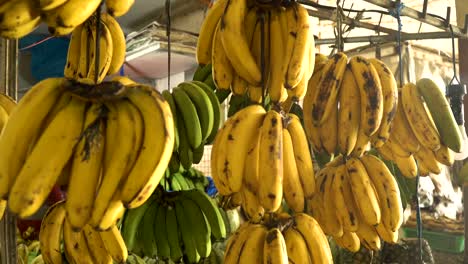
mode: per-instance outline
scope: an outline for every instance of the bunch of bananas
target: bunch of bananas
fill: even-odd
[[[16,102],[11,98],[6,95],[0,93],[0,131],[4,131],[3,130],[7,123],[10,115],[16,106]],[[7,201],[3,199],[0,199],[0,219],[2,219],[6,209],[7,205]]]
[[[166,175],[161,180],[160,185],[167,191],[177,191],[186,190],[197,189],[201,191],[205,191],[206,187],[210,184],[208,178],[199,171],[193,167],[188,170],[182,171],[177,171],[172,174],[168,168],[166,171]]]
[[[430,79],[425,78],[416,82],[416,84],[409,83],[403,86],[401,90],[401,99],[398,106],[390,140],[380,148],[377,149],[382,156],[386,159],[392,161],[396,164],[403,175],[407,177],[416,177],[419,170],[419,175],[426,176],[430,173],[439,174],[442,168],[442,164],[450,167],[454,161],[454,152],[460,152],[462,144],[462,135],[459,129],[449,104],[441,89]]]
[[[199,64],[206,65],[211,63],[214,82],[217,88],[223,90],[230,90],[236,95],[248,94],[250,100],[257,103],[263,101],[267,93],[273,103],[283,103],[289,96],[290,102],[303,99],[307,88],[307,84],[313,72],[315,55],[314,38],[310,29],[308,12],[304,7],[293,1],[289,1],[280,6],[259,5],[257,1],[241,0],[220,0],[215,2],[207,14],[200,31],[197,48],[197,60]]]
[[[389,138],[398,100],[398,91],[395,79],[388,67],[382,62],[376,59],[367,59],[360,56],[356,56],[349,59],[343,52],[335,53],[330,59],[318,53],[316,56],[314,73],[308,84],[308,90],[304,102],[304,119],[307,135],[314,150],[318,152],[325,152],[331,155],[339,153],[345,156],[361,156],[368,148],[371,141],[374,147],[381,147]]]
[[[34,214],[42,205],[56,182],[61,178],[66,178],[68,182],[66,208],[68,220],[74,230],[81,230],[87,223],[99,230],[108,230],[124,212],[124,207],[133,208],[140,206],[149,198],[163,176],[168,165],[174,145],[174,123],[169,105],[153,87],[136,84],[123,85],[119,82],[105,82],[97,86],[88,86],[63,78],[51,78],[40,82],[27,92],[14,110],[0,138],[0,197],[7,198],[9,210],[21,218],[26,218]]]
[[[380,249],[380,238],[389,243],[396,243],[398,239],[398,231],[403,221],[403,210],[398,183],[384,162],[374,155],[367,153],[360,157],[346,159],[341,155],[337,157],[318,172],[317,177],[317,183],[318,189],[308,209],[318,221],[327,235],[333,236],[338,245],[353,252],[359,250],[361,244],[372,250]]]
[[[148,200],[143,206],[128,211],[124,218],[122,226],[122,232],[125,243],[130,251],[150,257],[156,257],[166,260],[170,260],[177,262],[184,259],[184,263],[198,263],[200,259],[210,256],[211,250],[211,235],[216,239],[221,239],[226,237],[226,231],[225,224],[222,216],[214,201],[206,194],[202,191],[194,189],[188,191],[161,193],[156,192],[152,199]]]
[[[59,264],[63,263],[62,249],[62,243],[65,257],[68,263],[106,263],[110,264],[114,261],[118,263],[123,263],[126,261],[128,254],[127,248],[117,226],[113,225],[109,230],[101,232],[94,230],[91,226],[87,225],[80,231],[74,231],[68,220],[64,201],[55,204],[49,208],[42,221],[39,237],[41,251],[42,257],[47,264]]]
[[[269,219],[263,223],[255,223],[247,222],[241,225],[239,229],[229,238],[224,258],[224,264],[251,263],[279,263],[283,264],[292,263],[333,263],[332,256],[327,238],[317,222],[313,217],[303,213],[298,213],[291,217],[286,214],[270,217],[274,220]]]
[[[216,136],[211,153],[211,169],[214,182],[221,195],[228,195],[240,193],[241,201],[244,210],[251,220],[255,222],[260,221],[265,212],[275,212],[280,208],[284,196],[289,207],[296,212],[303,212],[307,200],[313,196],[315,188],[315,181],[312,161],[305,133],[298,117],[292,114],[287,115],[276,110],[266,111],[261,105],[251,105],[239,111],[227,120]]]
[[[163,91],[162,95],[169,104],[173,115],[176,129],[173,159],[178,160],[184,169],[190,169],[193,163],[198,164],[202,159],[205,145],[212,142],[218,130],[221,120],[221,107],[217,97],[212,89],[206,83],[199,81],[189,81],[178,84],[178,86],[172,89],[172,93],[168,90]]]
[[[84,22],[95,13],[101,3],[101,0],[89,0],[85,1],[77,0],[10,0],[0,2],[0,36],[7,38],[20,38],[32,32],[42,21],[46,22],[49,28],[49,32],[54,35],[67,35]],[[135,0],[105,0],[107,9],[110,14],[117,17],[126,14],[133,4]]]
[[[103,13],[99,22],[97,21],[97,17],[93,16],[85,22],[74,29],[71,36],[66,65],[64,72],[65,77],[89,84],[98,83],[102,82],[106,76],[117,73],[121,68],[125,60],[126,48],[126,42],[124,34],[118,22],[112,16],[107,13]],[[99,58],[97,58],[96,45],[97,41],[99,44]],[[97,34],[97,23],[100,23],[100,34]],[[98,66],[98,70],[96,73],[96,66]]]

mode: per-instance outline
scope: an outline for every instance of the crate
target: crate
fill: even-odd
[[[432,250],[434,250],[451,253],[460,253],[464,251],[464,236],[461,234],[453,234],[435,231],[423,230],[423,235],[422,233],[423,238],[427,240],[430,245]],[[403,230],[403,236],[408,238],[412,238],[417,237],[417,231],[415,228],[411,228],[405,227]]]

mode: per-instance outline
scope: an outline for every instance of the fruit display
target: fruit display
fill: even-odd
[[[290,102],[301,100],[305,95],[307,83],[313,72],[315,56],[314,38],[310,29],[308,11],[298,3],[292,1],[285,5],[280,7],[263,6],[252,1],[242,0],[235,1],[221,0],[215,2],[207,14],[201,28],[197,46],[197,60],[200,65],[212,64],[212,74],[214,82],[218,90],[231,90],[234,95],[247,95],[252,102],[259,103],[263,101],[267,95],[275,104],[284,102],[289,98]]]
[[[112,262],[123,263],[126,261],[128,254],[127,248],[119,230],[115,225],[108,230],[99,232],[87,224],[81,231],[75,231],[68,220],[67,214],[64,202],[59,202],[51,206],[44,217],[39,238],[42,258],[45,263],[63,263],[64,258],[70,263],[114,263]]]
[[[171,93],[169,90],[163,90],[162,95],[169,104],[174,118],[175,134],[174,160],[178,160],[184,169],[190,169],[193,163],[198,164],[203,157],[205,144],[212,142],[219,128],[221,120],[221,107],[217,97],[212,88],[204,82],[198,81],[188,81],[179,84],[177,87],[173,88]]]
[[[24,96],[12,113],[0,139],[1,156],[0,161],[4,165],[0,173],[1,189],[1,196],[7,198],[9,210],[21,218],[31,216],[41,207],[55,183],[61,177],[69,178],[66,206],[69,221],[73,229],[80,229],[89,224],[99,230],[108,230],[123,213],[125,207],[130,208],[138,207],[149,198],[163,176],[168,165],[174,145],[174,123],[169,105],[153,87],[137,84],[124,85],[119,82],[104,82],[99,86],[89,86],[62,78],[52,78],[39,82]],[[21,138],[23,144],[15,144],[17,138]]]
[[[115,18],[107,13],[102,13],[100,19],[100,34],[97,34],[98,30],[98,17],[92,16],[82,24],[73,30],[71,37],[64,74],[66,78],[77,80],[82,83],[91,84],[102,82],[106,76],[119,72],[125,60],[126,44],[124,33]],[[96,43],[99,43],[99,58],[97,58]],[[98,67],[96,72],[96,66]]]
[[[212,241],[226,238],[226,230],[225,221],[214,200],[201,190],[193,189],[192,190],[168,192],[155,192],[153,196],[140,207],[126,211],[122,226],[122,233],[125,243],[130,251],[134,252],[141,256],[144,256],[177,262],[183,260],[187,263],[197,263],[202,259],[209,257],[212,249]]]
[[[240,226],[238,230],[230,237],[228,241],[224,258],[224,264],[249,263],[333,263],[330,249],[327,238],[317,222],[309,215],[302,213],[298,213],[291,216],[284,214],[273,215],[261,223],[246,223]]]
[[[69,34],[92,16],[101,4],[102,0],[90,0],[86,1],[76,0],[42,0],[38,1],[30,0],[17,0],[13,1],[3,1],[0,5],[0,14],[2,18],[0,22],[0,37],[18,39],[30,33],[36,29],[42,21],[47,24],[50,34],[57,36],[61,36]],[[126,14],[134,3],[134,0],[106,0],[105,3],[109,14],[117,17]]]

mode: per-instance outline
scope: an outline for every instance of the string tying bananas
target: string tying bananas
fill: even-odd
[[[62,175],[69,179],[67,201],[65,205],[68,220],[73,230],[81,230],[84,226],[89,225],[98,230],[108,230],[123,214],[125,207],[132,208],[138,207],[148,199],[162,178],[169,163],[174,144],[174,123],[169,104],[163,98],[153,87],[136,84],[124,85],[119,82],[105,82],[98,86],[87,86],[62,78],[53,78],[42,81],[33,87],[22,99],[12,113],[0,139],[1,154],[0,163],[5,165],[0,171],[1,197],[8,198],[8,206],[10,211],[22,218],[33,215],[42,205],[53,187]],[[21,138],[23,144],[15,144],[17,138]]]
[[[398,183],[384,162],[372,154],[366,153],[362,156],[345,160],[343,156],[339,156],[327,164],[317,173],[317,186],[320,186],[309,205],[309,210],[320,224],[327,235],[333,236],[339,246],[354,252],[358,251],[361,245],[372,250],[380,249],[381,239],[389,243],[395,243],[398,239],[398,231],[403,221],[403,210]]]
[[[225,264],[246,263],[279,263],[283,264],[292,263],[333,263],[332,257],[327,238],[318,224],[311,216],[301,213],[291,216],[287,215],[281,215],[273,216],[261,223],[257,223],[245,222],[228,240],[224,260]]]
[[[220,194],[227,195],[242,193],[242,206],[251,220],[259,221],[265,212],[273,212],[279,209],[284,196],[289,207],[296,212],[303,212],[307,200],[312,198],[315,190],[315,181],[311,155],[309,151],[306,136],[298,117],[292,114],[285,115],[275,110],[266,111],[261,105],[251,105],[239,111],[227,120],[216,136],[211,153],[211,167],[213,180]]]
[[[211,253],[211,236],[218,240],[226,237],[226,227],[222,216],[220,210],[212,199],[201,190],[193,189],[191,190],[168,193],[157,192],[144,204],[140,207],[127,211],[122,226],[122,232],[125,243],[130,251],[135,252],[141,252],[140,256],[157,257],[166,260],[171,260],[177,263],[183,259],[188,263],[199,263],[200,259],[209,257]]]
[[[91,226],[87,225],[80,231],[74,231],[68,221],[64,201],[55,204],[49,208],[44,217],[41,226],[39,237],[40,246],[42,257],[45,263],[57,264],[65,262],[62,255],[61,244],[63,244],[65,259],[70,263],[114,263],[112,262],[123,263],[127,260],[128,255],[128,251],[118,227],[114,225],[107,231],[99,232],[93,229]]]
[[[310,29],[309,18],[307,11],[302,5],[293,2],[285,6],[263,6],[248,0],[221,0],[215,2],[208,12],[201,28],[197,46],[197,60],[200,65],[212,65],[214,82],[219,90],[230,90],[236,95],[247,95],[252,102],[258,103],[262,101],[267,94],[274,103],[281,103],[289,99],[289,103],[301,100],[305,95],[307,83],[311,76],[314,69],[315,53],[314,38]]]
[[[0,25],[0,36],[7,38],[18,39],[27,35],[36,29],[41,22],[45,22],[47,25],[51,34],[55,36],[61,36],[70,34],[76,28],[82,24],[95,13],[101,3],[101,0],[90,0],[86,1],[76,0],[41,0],[37,1],[29,0],[16,0],[14,1],[3,1],[0,5],[0,14],[1,18]],[[107,11],[113,16],[121,16],[127,13],[134,4],[134,0],[106,0]]]
[[[107,13],[101,14],[100,29],[100,34],[97,33],[97,19],[95,15],[72,31],[68,52],[66,66],[64,70],[64,77],[76,80],[80,82],[88,84],[101,83],[106,76],[117,73],[121,68],[125,60],[126,42],[123,31],[117,21]],[[97,58],[96,43],[98,41],[100,51],[99,58]],[[98,72],[96,72],[96,64],[98,64]],[[99,38],[97,41],[98,34]]]

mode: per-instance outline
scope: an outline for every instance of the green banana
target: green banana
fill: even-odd
[[[169,169],[171,173],[179,172],[181,168],[180,160],[179,159],[178,154],[177,152],[173,152],[172,156],[169,163]]]
[[[182,199],[182,204],[183,204],[186,215],[192,220],[193,238],[195,242],[197,249],[198,254],[199,253],[200,257],[204,258],[209,256],[211,251],[211,229],[209,223],[208,223],[204,214],[200,207],[191,199]]]
[[[207,219],[214,237],[217,239],[221,239],[226,237],[226,229],[225,222],[221,214],[220,209],[215,203],[205,192],[196,189],[181,193],[182,195],[189,199],[193,201],[200,207]]]
[[[186,129],[184,121],[179,117],[178,121],[177,119],[178,125],[179,129],[180,127],[179,134],[180,142],[178,151],[180,163],[184,169],[188,169],[192,166],[193,162],[193,153],[192,148],[189,141],[189,137],[190,131]]]
[[[193,80],[198,81],[202,81],[206,79],[209,75],[211,75],[212,70],[212,66],[211,64],[208,64],[204,65],[199,65],[193,76]]]
[[[236,230],[232,230],[231,226],[230,226],[228,217],[226,212],[223,208],[219,207],[218,206],[218,210],[221,216],[223,221],[223,225],[225,226],[226,235],[230,235]],[[212,224],[210,223],[212,228],[212,232],[214,236],[214,228]],[[207,215],[206,212],[205,215]],[[216,239],[216,236],[215,237]]]
[[[157,214],[159,210],[158,208],[162,206],[157,203],[157,201],[153,201],[149,208],[146,212],[142,220],[142,224],[139,230],[141,238],[143,252],[145,256],[152,257],[156,256],[159,252],[158,251],[155,237],[153,232],[160,232],[160,229],[155,230],[155,221]]]
[[[209,97],[204,91],[203,89],[191,82],[184,82],[179,84],[179,87],[183,89],[190,98],[194,104],[197,111],[198,117],[200,118],[200,122],[202,131],[202,140],[205,140],[211,133],[213,128],[214,120],[214,110]],[[199,146],[193,147],[195,148]]]
[[[177,262],[183,257],[182,249],[181,248],[181,244],[179,240],[179,226],[178,228],[176,213],[174,207],[170,206],[168,206],[166,214],[166,220],[167,238],[170,248],[170,253],[172,261]]]
[[[190,178],[188,178],[184,176],[185,181],[187,184],[189,188],[189,190],[194,189],[196,188],[194,183],[192,179]]]
[[[221,118],[221,107],[220,102],[214,91],[206,84],[202,82],[196,81],[192,81],[192,83],[200,87],[208,96],[211,102],[211,104],[213,108],[214,119],[213,126],[212,130],[210,134],[207,138],[205,144],[211,144],[214,139],[220,126]]]
[[[159,183],[160,187],[161,185],[162,187],[165,191],[167,191],[171,188],[170,187],[168,184],[168,180],[170,176],[170,170],[168,167],[165,172],[165,173],[164,177],[162,177]]]
[[[167,238],[168,238],[167,232],[166,217],[166,206],[162,205],[160,205],[157,211],[156,217],[153,223],[155,227],[152,234],[155,239],[157,247],[157,251],[158,257],[162,257],[164,259],[170,258],[171,257],[170,252],[170,246],[169,246]]]
[[[198,263],[200,260],[200,256],[197,251],[197,247],[195,243],[194,236],[194,231],[192,227],[193,223],[193,220],[189,218],[185,211],[185,209],[180,200],[175,200],[175,208],[177,220],[178,225],[180,229],[183,243],[184,243],[185,253],[190,263]]]
[[[174,144],[174,148],[176,151],[179,147],[179,133],[177,125],[177,114],[178,116],[176,105],[174,99],[172,95],[168,90],[164,90],[162,93],[162,95],[169,105],[173,116],[175,133],[174,134],[175,140]]]
[[[199,164],[203,157],[204,152],[204,148],[205,144],[204,142],[197,148],[192,150],[193,156],[193,163],[195,164]]]
[[[183,176],[182,174],[178,173],[174,173],[172,176],[172,178],[178,181],[183,191],[184,190],[189,190],[190,188],[187,182]]]
[[[214,90],[218,90],[215,83],[214,84],[214,80],[212,75],[211,73],[202,81],[206,84],[214,91]]]
[[[176,120],[183,120],[184,127],[180,127],[180,123],[178,123],[179,129],[179,134],[183,131],[187,134],[187,138],[190,145],[194,148],[198,147],[202,142],[202,134],[203,136],[200,120],[195,106],[188,95],[183,89],[177,87],[173,89],[173,96],[175,100],[178,112],[181,114],[181,119],[180,117]],[[182,138],[182,135],[178,136]]]
[[[450,106],[445,96],[440,88],[431,79],[423,78],[415,82],[419,92],[423,97],[432,116],[443,143],[445,145],[452,150],[456,152],[460,152],[462,147],[462,137]]]
[[[133,209],[127,210],[123,223],[122,236],[129,251],[133,251],[135,247],[137,231],[143,217],[153,200],[151,197],[150,199],[141,206],[137,208]]]
[[[196,181],[195,183],[194,181],[195,188],[199,190],[204,192],[205,190],[205,186],[202,182],[198,181]]]
[[[171,187],[172,191],[180,191],[184,189],[182,187],[178,180],[173,177],[171,177]]]

